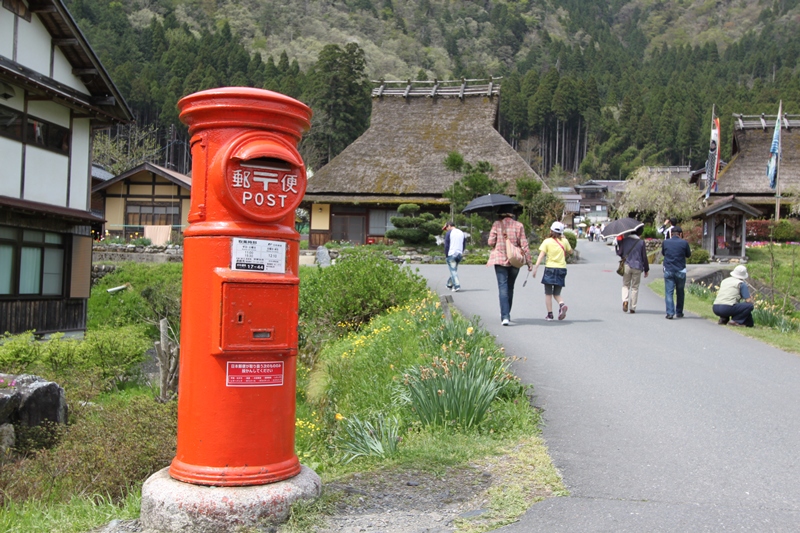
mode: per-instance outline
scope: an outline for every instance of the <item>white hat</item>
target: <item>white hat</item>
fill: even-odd
[[[556,221],[551,224],[550,230],[554,232],[559,234],[563,234],[564,230],[564,224],[560,222]]]
[[[743,265],[739,265],[731,272],[730,276],[738,279],[743,280],[748,278],[748,273],[746,267]]]

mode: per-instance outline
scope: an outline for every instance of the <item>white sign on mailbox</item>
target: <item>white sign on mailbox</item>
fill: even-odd
[[[231,265],[231,270],[284,274],[286,270],[286,242],[241,238],[232,238]]]

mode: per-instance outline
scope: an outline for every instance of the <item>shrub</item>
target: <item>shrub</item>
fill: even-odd
[[[748,240],[763,241],[769,240],[772,229],[773,221],[771,220],[746,220],[746,232]]]
[[[696,248],[692,250],[691,256],[687,260],[687,264],[704,264],[708,263],[710,259],[710,255],[708,251],[702,248]]]
[[[793,223],[786,219],[782,219],[774,226],[773,233],[773,238],[777,241],[783,242],[797,240],[797,229]]]
[[[14,335],[7,333],[0,338],[0,367],[5,373],[16,374],[28,372],[32,366],[40,360],[42,347],[40,343],[36,341],[33,332],[27,332],[22,334]]]
[[[107,383],[115,385],[135,377],[141,363],[146,358],[146,352],[151,346],[149,339],[144,335],[142,326],[126,326],[114,328],[110,327],[97,329],[87,332],[83,347],[86,366],[99,369],[103,378]]]
[[[154,472],[168,465],[175,453],[177,423],[176,402],[158,403],[147,396],[139,395],[131,398],[113,398],[99,406],[87,410],[84,416],[67,429],[56,447],[5,465],[0,470],[0,505],[8,501],[46,500],[51,503],[68,501],[74,494],[105,495],[117,500],[139,485]]]
[[[383,254],[375,252],[368,248],[356,248],[341,256],[335,265],[325,268],[305,269],[301,274],[300,297],[300,347],[313,348],[313,339],[325,338],[326,334],[340,335],[358,328],[382,312],[392,307],[403,305],[428,293],[425,279],[408,269],[400,267],[386,258]]]
[[[569,242],[572,249],[575,250],[577,247],[577,236],[574,231],[570,230],[566,230],[565,232],[564,230],[564,237],[567,238],[568,242]]]
[[[654,226],[650,225],[645,225],[643,229],[642,238],[649,239],[659,239],[663,237],[657,230]]]

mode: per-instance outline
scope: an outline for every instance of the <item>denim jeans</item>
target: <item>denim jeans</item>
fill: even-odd
[[[666,314],[668,315],[683,314],[684,300],[684,291],[686,279],[686,272],[672,272],[664,271]],[[675,302],[673,299],[673,293],[675,293]]]
[[[507,266],[494,265],[498,284],[501,315],[501,320],[506,319],[510,319],[510,313],[513,301],[514,285],[520,269],[515,267]]]
[[[458,265],[461,260],[463,256],[461,254],[457,254],[446,257],[446,262],[450,272],[450,278],[447,283],[447,287],[450,288],[452,287],[458,289],[460,288],[460,283],[458,277],[457,271]]]

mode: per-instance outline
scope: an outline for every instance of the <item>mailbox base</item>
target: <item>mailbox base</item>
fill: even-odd
[[[321,494],[321,479],[312,469],[302,466],[300,473],[296,476],[286,480],[266,485],[238,487],[213,487],[194,485],[172,479],[166,467],[150,477],[143,485],[140,522],[147,533],[169,533],[190,531],[194,533],[222,533],[238,531],[245,527],[254,527],[280,524],[288,519],[291,505],[296,501],[306,499],[314,500]]]

